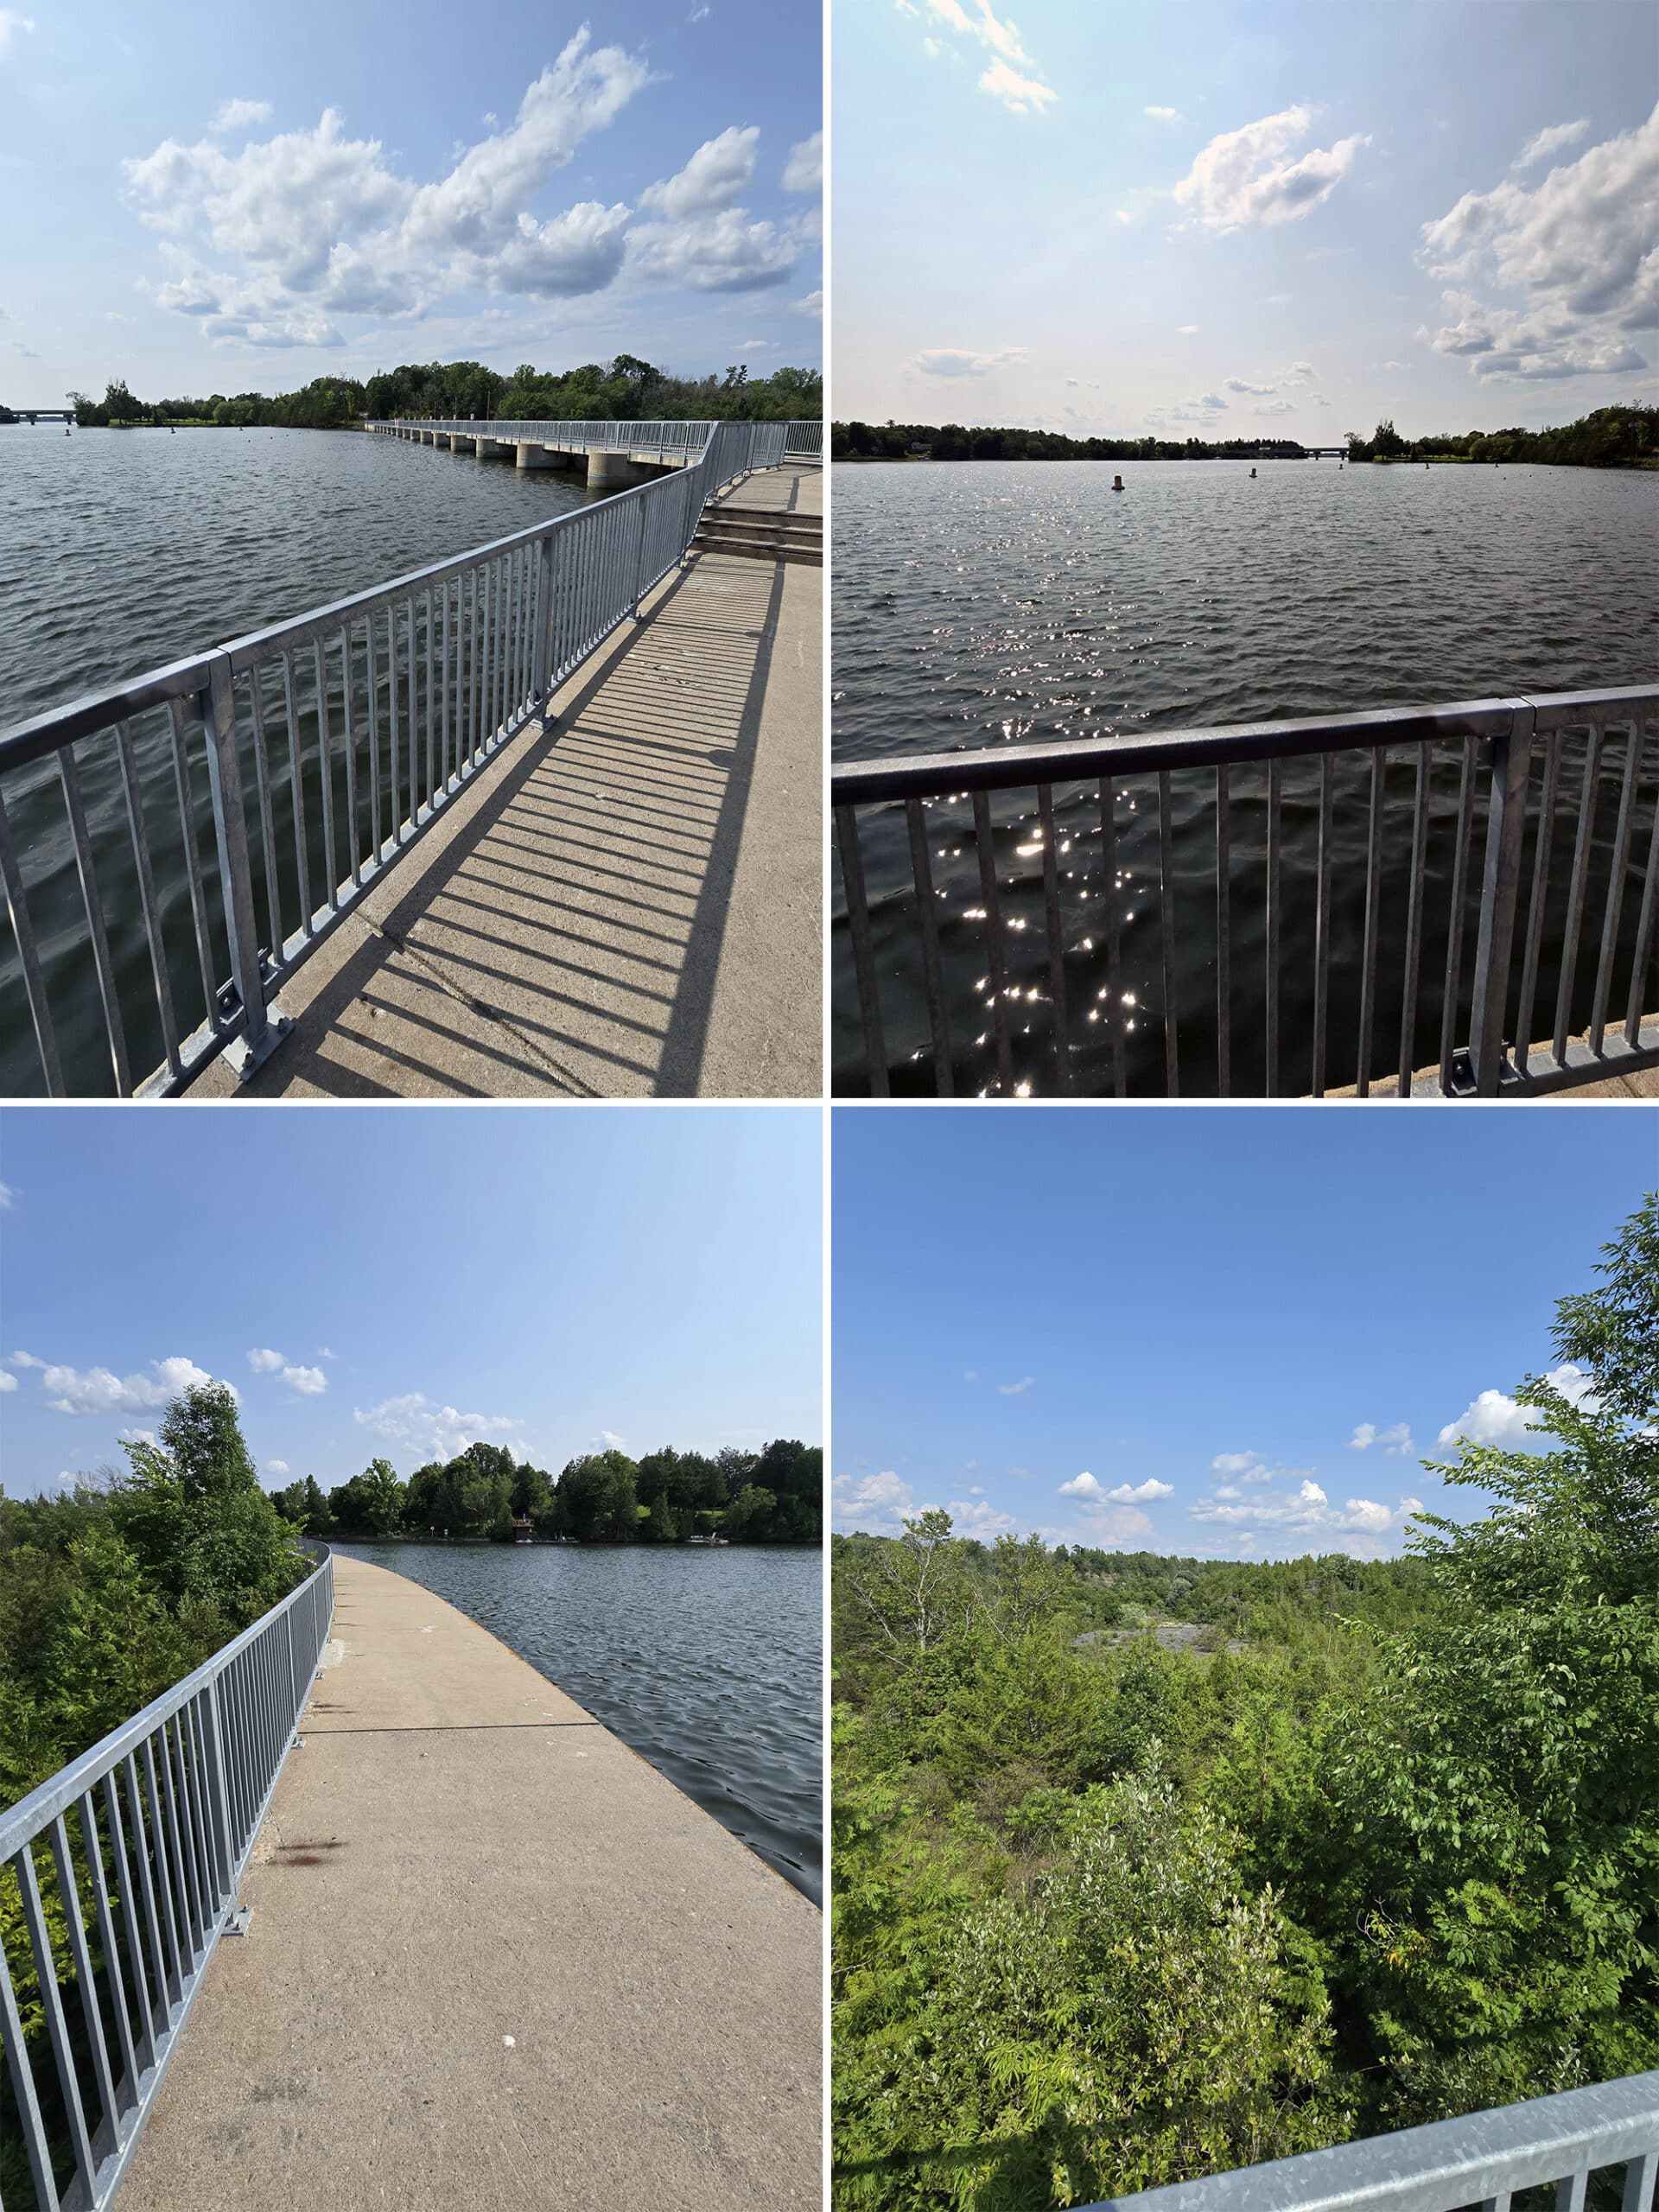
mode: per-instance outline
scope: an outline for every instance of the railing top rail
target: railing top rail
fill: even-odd
[[[62,1813],[167,1719],[189,1701],[307,1592],[332,1554],[324,1546],[308,1574],[284,1599],[190,1673],[9,1809],[0,1812],[0,1864],[4,1862]]]
[[[1089,2212],[1446,2212],[1659,2151],[1659,2070],[1608,2082],[1109,2200]]]
[[[831,769],[831,802],[847,806],[906,798],[1030,785],[1184,766],[1311,754],[1454,736],[1502,737],[1512,733],[1516,714],[1531,713],[1537,730],[1659,712],[1659,687],[1630,686],[1274,721],[1030,744],[973,747],[959,751],[836,763]]]
[[[207,690],[213,652],[194,654],[128,682],[90,693],[0,730],[0,772],[16,766],[151,707],[200,696]]]

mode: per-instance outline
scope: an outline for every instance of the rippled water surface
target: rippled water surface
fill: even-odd
[[[340,1546],[341,1550],[412,1578],[474,1618],[594,1714],[815,1902],[822,1902],[822,1724],[821,1554],[808,1548],[388,1545]]]
[[[1659,649],[1653,585],[1659,570],[1659,474],[1543,467],[1410,467],[1263,461],[1249,463],[957,463],[839,467],[835,473],[832,683],[835,753],[843,760],[1541,691],[1652,683]],[[971,820],[945,802],[929,813],[943,956],[959,1088],[991,1084]],[[867,816],[866,863],[895,1088],[905,1087],[905,1061],[929,1058],[901,816]],[[992,804],[1016,980],[1027,984],[1016,1037],[1045,1039],[1040,843],[1031,794]],[[1126,919],[1125,979],[1142,1012],[1157,997],[1156,842],[1144,794],[1123,793],[1117,828],[1122,888],[1149,892]],[[1099,808],[1091,791],[1056,791],[1063,901],[1098,863]],[[1213,860],[1213,814],[1176,779],[1175,876],[1195,885]],[[1102,1018],[1086,911],[1068,909],[1065,960],[1077,1023]],[[834,1015],[837,1067],[854,1064],[861,1049],[845,931],[838,930]],[[1456,772],[1443,763],[1430,791],[1429,885],[1443,887],[1447,825],[1457,815]],[[1346,790],[1338,768],[1338,877],[1364,867],[1364,791]],[[1286,769],[1286,855],[1317,821],[1317,771]],[[1182,1011],[1215,1001],[1212,959],[1187,943],[1179,961]],[[1410,840],[1410,774],[1391,772],[1387,797],[1388,866]],[[1236,865],[1262,841],[1262,796],[1241,771]],[[1308,886],[1288,891],[1283,954],[1294,984]],[[1262,950],[1244,899],[1236,906],[1235,961],[1243,979]],[[1418,1056],[1431,1056],[1438,1002],[1426,988]],[[1354,1045],[1333,1000],[1333,1067]],[[1084,1086],[1106,1081],[1084,1044]],[[1241,1039],[1234,1080],[1255,1071]],[[1134,1010],[1119,1034],[1134,1059]],[[1389,899],[1402,903],[1402,878],[1389,874]],[[1335,920],[1338,965],[1351,950]],[[1426,975],[1446,949],[1428,944]]]
[[[7,618],[0,628],[0,728],[55,704],[374,586],[589,501],[582,476],[515,469],[385,437],[276,429],[78,431],[66,439],[60,425],[0,425],[0,588]]]

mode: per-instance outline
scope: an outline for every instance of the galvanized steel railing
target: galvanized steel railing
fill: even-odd
[[[791,421],[786,427],[785,458],[823,462],[823,424],[821,421]]]
[[[835,766],[831,780],[839,861],[836,1090],[1061,1094],[1141,1092],[1319,1096],[1349,1083],[1361,1097],[1386,1080],[1402,1094],[1487,1097],[1541,1092],[1659,1064],[1655,907],[1659,896],[1659,759],[1649,759],[1659,690],[1630,688],[1149,735],[1000,747]],[[1352,1056],[1336,1064],[1330,1034],[1338,1022]],[[1344,837],[1361,871],[1333,867]]]
[[[16,2113],[40,2212],[102,2212],[120,2183],[216,1942],[234,1916],[237,1891],[315,1674],[333,1618],[333,1560],[328,1556],[295,1592],[205,1664],[0,1817],[0,1886],[9,1939],[0,1966],[0,2023]]]
[[[36,1081],[51,1095],[87,1095],[99,1088],[144,1097],[174,1095],[221,1052],[246,1076],[260,1065],[287,1030],[275,993],[405,849],[690,550],[707,499],[733,478],[782,461],[785,424],[689,425],[704,438],[696,459],[671,475],[43,715],[0,734],[0,864],[14,939],[0,963],[0,1090],[28,1089],[22,1061],[32,1025]],[[57,1036],[59,1008],[77,1025],[67,1069]]]
[[[1623,2168],[1621,2212],[1652,2212],[1659,2161],[1659,2071],[1649,2073],[1118,2198],[1089,2209],[1089,2212],[1510,2212],[1512,2199],[1524,2189],[1554,2187],[1556,2212],[1585,2212],[1589,2180],[1596,2174]]]
[[[371,432],[408,432],[480,436],[505,443],[524,442],[618,450],[625,449],[670,453],[698,452],[717,425],[712,422],[616,422],[596,420],[536,421],[467,418],[371,418],[365,425]],[[777,459],[822,461],[823,422],[790,421],[782,424],[758,423],[748,426],[759,433],[783,433]]]

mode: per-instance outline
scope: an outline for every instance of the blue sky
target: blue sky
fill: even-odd
[[[596,0],[591,8],[504,0],[483,15],[424,0],[257,9],[161,0],[142,10],[93,0],[67,10],[22,0],[0,8],[0,175],[6,205],[7,251],[0,281],[0,401],[47,405],[121,375],[143,397],[293,388],[323,372],[363,375],[406,361],[474,357],[508,372],[522,360],[557,368],[629,351],[681,373],[819,360],[822,24],[817,7],[749,0]]]
[[[1021,0],[1014,23],[995,0],[841,0],[833,33],[834,410],[839,417],[1030,424],[1085,434],[1287,436],[1326,444],[1389,415],[1406,433],[1563,421],[1616,400],[1654,402],[1659,292],[1659,79],[1651,0]]]
[[[556,1471],[587,1449],[759,1447],[776,1435],[819,1441],[821,1432],[821,1119],[812,1108],[421,1108],[8,1109],[0,1114],[1,1401],[5,1488],[14,1496],[55,1487],[62,1475],[122,1463],[118,1439],[155,1430],[166,1395],[203,1373],[233,1383],[249,1442],[269,1487],[313,1472],[327,1488],[385,1455],[402,1474],[480,1437]]]
[[[1556,1297],[1594,1286],[1599,1249],[1659,1179],[1659,1137],[1649,1109],[1554,1106],[1486,1109],[838,1109],[833,1116],[833,1526],[896,1533],[900,1514],[942,1505],[964,1534],[1039,1530],[1051,1539],[1219,1558],[1399,1554],[1410,1499],[1467,1520],[1478,1493],[1446,1488],[1421,1461],[1452,1458],[1440,1433],[1534,1446],[1510,1394],[1529,1373],[1556,1371],[1549,1334]]]

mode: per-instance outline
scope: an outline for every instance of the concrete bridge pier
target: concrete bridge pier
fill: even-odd
[[[479,436],[475,442],[477,457],[480,459],[499,460],[514,458],[517,448],[513,442],[486,436]]]
[[[516,467],[521,470],[553,468],[558,465],[557,460],[544,446],[530,442],[520,442],[516,443]]]
[[[587,485],[589,489],[613,488],[633,481],[633,473],[627,455],[595,449],[588,454]]]
[[[477,441],[469,437],[464,437],[460,434],[449,434],[448,442],[452,454],[460,454],[464,444],[476,451]]]

